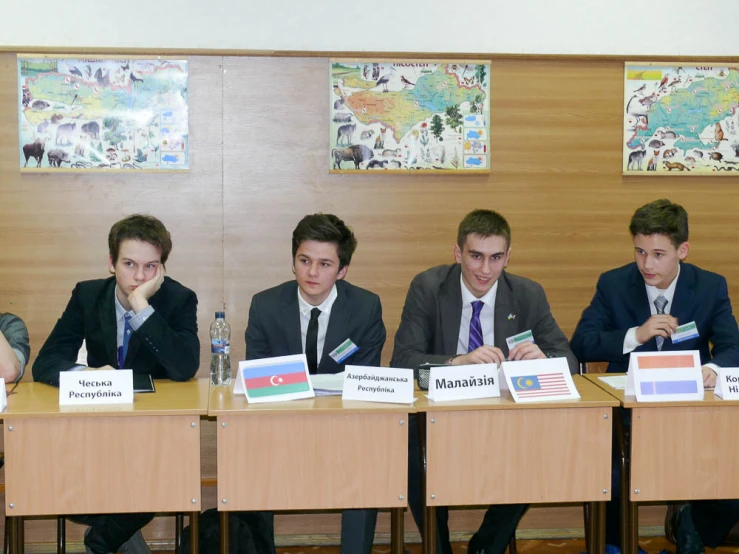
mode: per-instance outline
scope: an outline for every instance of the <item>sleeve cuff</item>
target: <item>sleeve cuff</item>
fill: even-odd
[[[150,305],[133,316],[129,321],[130,325],[134,331],[137,331],[142,324],[154,313],[154,308]]]
[[[638,341],[636,337],[636,333],[637,327],[633,327],[628,330],[624,338],[623,349],[623,355],[627,354],[631,352],[641,345]]]

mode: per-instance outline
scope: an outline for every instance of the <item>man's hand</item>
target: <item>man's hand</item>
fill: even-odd
[[[512,361],[530,360],[537,359],[544,359],[546,356],[535,343],[528,341],[516,345],[509,353],[509,360]]]
[[[678,325],[678,320],[673,316],[666,314],[653,315],[641,326],[636,329],[636,338],[639,343],[643,344],[647,342],[652,338],[656,336],[660,336],[667,339],[672,333],[676,332]]]
[[[704,387],[712,388],[716,386],[717,378],[717,373],[710,367],[706,366],[702,366],[701,368],[703,380]]]
[[[93,367],[85,367],[84,370],[87,371],[107,370],[113,370],[117,369],[109,365],[105,365],[105,366],[95,368]]]
[[[148,301],[159,289],[164,281],[165,271],[163,265],[159,264],[155,275],[153,278],[139,286],[128,296],[128,302],[135,313],[138,313],[149,305]]]
[[[451,362],[451,365],[459,365],[482,364],[493,363],[500,364],[505,361],[505,356],[499,348],[492,346],[484,345],[467,354],[454,357]]]

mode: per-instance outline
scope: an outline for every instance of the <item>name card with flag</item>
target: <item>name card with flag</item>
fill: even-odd
[[[636,396],[637,402],[657,402],[691,400],[703,400],[704,390],[699,351],[692,351],[644,352],[640,353],[631,352],[625,392],[625,396]]]
[[[498,379],[497,364],[492,364],[482,364],[451,366],[443,366],[431,367],[430,372],[428,392],[427,397],[434,401],[447,401],[500,397],[500,387]]]
[[[233,394],[245,394],[249,403],[259,403],[285,401],[308,398],[313,398],[315,394],[310,381],[306,358],[304,354],[300,354],[239,362],[238,376],[234,384]]]
[[[719,368],[719,371],[714,392],[715,395],[725,400],[739,400],[739,368]]]
[[[530,402],[579,399],[580,395],[575,386],[570,373],[567,359],[563,357],[534,360],[514,361],[504,362],[501,367],[507,386],[515,402]]]

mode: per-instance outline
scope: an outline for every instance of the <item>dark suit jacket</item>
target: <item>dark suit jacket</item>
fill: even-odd
[[[461,269],[459,263],[434,267],[416,276],[411,283],[404,306],[400,325],[395,337],[395,346],[391,362],[391,367],[414,368],[423,363],[443,363],[456,354],[462,313],[462,297],[460,281]],[[499,276],[494,311],[494,345],[508,355],[506,338],[528,330],[532,331],[535,342],[546,355],[552,357],[567,357],[571,372],[577,372],[579,367],[576,359],[570,350],[567,339],[558,326],[552,315],[543,288],[533,281],[504,272]]]
[[[571,347],[581,362],[609,361],[608,372],[624,372],[628,370],[629,354],[623,355],[623,344],[626,333],[630,328],[642,325],[651,315],[645,284],[635,262],[605,273],[600,276],[591,304],[585,309],[572,337]],[[670,314],[683,324],[695,321],[700,337],[673,345],[669,338],[664,341],[662,351],[679,350],[700,350],[701,364],[711,362],[724,367],[739,367],[739,330],[733,314],[726,281],[723,276],[703,270],[691,264],[682,263],[672,303],[670,307]],[[652,339],[637,348],[636,352],[657,351],[656,340]],[[709,351],[709,342],[713,344],[712,352]]]
[[[70,301],[42,348],[33,366],[34,380],[58,386],[60,372],[75,367],[79,349],[84,338],[88,355],[86,364],[90,367],[100,367],[106,365],[117,367],[117,331],[114,298],[116,283],[114,276],[106,279],[79,282],[74,289]],[[197,298],[194,292],[166,276],[161,287],[148,301],[155,311],[131,336],[124,367],[132,369],[136,373],[149,373],[154,378],[165,378],[183,382],[193,377],[198,370],[200,347],[197,332]]]
[[[344,365],[380,366],[382,349],[387,335],[382,319],[382,310],[379,296],[340,279],[337,283],[337,297],[331,309],[322,355],[318,368],[318,374],[337,373],[344,370]],[[253,295],[245,335],[247,360],[289,355],[303,354],[302,346],[297,281],[290,281]],[[348,338],[359,348],[339,365],[328,354]]]

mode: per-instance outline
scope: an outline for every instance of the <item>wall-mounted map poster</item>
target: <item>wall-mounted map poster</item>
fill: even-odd
[[[739,175],[739,147],[739,68],[723,64],[707,66],[703,65],[652,63],[627,63],[625,69],[623,175]]]
[[[330,60],[330,151],[329,161],[331,173],[351,173],[373,171],[406,172],[416,170],[426,173],[486,173],[490,171],[489,143],[490,83],[490,61],[468,62]]]
[[[21,171],[159,170],[185,170],[189,168],[188,147],[188,61],[98,57],[91,58],[30,55],[18,55],[20,162]]]

